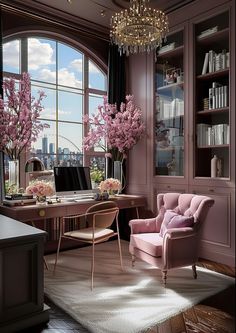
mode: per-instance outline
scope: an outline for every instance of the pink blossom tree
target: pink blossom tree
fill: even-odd
[[[103,105],[99,105],[97,115],[93,114],[91,117],[87,116],[84,117],[84,123],[90,125],[89,131],[83,142],[84,149],[88,150],[96,146],[98,146],[104,150],[110,152],[105,155],[114,159],[112,160],[122,160],[127,157],[128,151],[140,140],[144,133],[145,127],[141,117],[141,110],[134,104],[134,95],[126,95],[126,103],[121,103],[119,111],[117,108],[116,104],[109,104],[107,101],[107,97],[104,97],[104,101]]]
[[[2,151],[12,159],[18,159],[23,149],[29,150],[32,143],[36,141],[39,134],[44,128],[49,127],[49,125],[41,123],[38,118],[43,109],[41,103],[45,95],[43,91],[39,91],[39,96],[37,99],[31,95],[30,84],[30,75],[27,73],[23,73],[22,78],[19,82],[19,88],[16,90],[16,80],[13,78],[5,79],[3,83],[4,99],[0,97],[0,151]]]

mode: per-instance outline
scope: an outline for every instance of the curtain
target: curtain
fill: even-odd
[[[2,42],[2,12],[0,7],[0,95],[3,96],[3,90],[2,86],[3,80],[3,61]],[[0,202],[3,200],[4,196],[4,157],[2,152],[0,152]]]
[[[126,84],[125,61],[125,55],[120,55],[117,45],[110,44],[109,48],[108,67],[108,102],[114,104],[115,102],[119,108],[120,104],[120,103],[125,101],[126,89]]]
[[[125,55],[119,53],[117,45],[111,44],[109,45],[108,68],[108,102],[112,104],[116,103],[119,109],[121,102],[125,102],[126,90],[126,82]],[[106,160],[107,166],[107,172],[106,177],[114,177],[114,173],[112,160],[110,159]],[[126,171],[125,163],[123,163],[123,174],[124,174],[122,187],[125,186],[125,169]]]

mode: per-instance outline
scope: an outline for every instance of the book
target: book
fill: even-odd
[[[208,65],[209,59],[209,55],[208,51],[205,55],[204,62],[202,70],[202,75],[206,74],[207,72]]]
[[[36,204],[36,198],[31,198],[33,199],[19,199],[13,200],[9,199],[11,200],[5,199],[3,201],[3,205],[12,207],[17,206],[31,205]]]
[[[214,27],[207,29],[201,32],[199,36],[198,34],[198,39],[200,39],[207,36],[212,34],[218,31],[218,26],[214,26]]]
[[[158,54],[162,54],[163,53],[174,49],[175,48],[175,44],[177,43],[174,42],[172,43],[171,43],[161,47],[158,52]]]
[[[5,199],[10,200],[14,200],[29,199],[33,199],[33,195],[31,194],[22,194],[18,193],[20,194],[16,193],[18,194],[11,194],[5,195]]]

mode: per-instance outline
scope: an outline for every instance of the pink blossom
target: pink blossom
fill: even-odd
[[[3,87],[5,99],[0,98],[0,151],[2,151],[12,159],[18,159],[23,149],[30,150],[32,142],[35,142],[40,132],[45,128],[49,127],[49,125],[40,123],[38,119],[43,109],[41,104],[42,100],[45,96],[44,92],[40,91],[39,96],[37,100],[31,96],[30,85],[30,75],[27,73],[23,73],[22,78],[19,82],[19,89],[16,88],[16,80],[12,78],[5,79],[3,83]]]
[[[98,146],[106,151],[107,149],[112,152],[116,151],[116,156],[111,156],[117,160],[127,158],[127,153],[142,137],[145,131],[145,127],[141,118],[141,110],[134,103],[134,99],[133,95],[126,95],[126,103],[121,103],[120,110],[118,110],[116,104],[109,104],[107,101],[107,96],[105,96],[103,106],[99,105],[97,114],[90,117],[84,118],[84,123],[90,126],[88,134],[84,139],[83,144],[84,149],[88,150],[94,148],[94,146]]]

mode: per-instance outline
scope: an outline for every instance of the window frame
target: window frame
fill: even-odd
[[[62,36],[56,33],[46,33],[43,31],[39,31],[35,32],[23,32],[12,35],[3,39],[3,44],[16,40],[20,40],[20,64],[19,73],[2,72],[4,77],[13,77],[17,79],[21,78],[23,72],[28,72],[28,38],[48,39],[56,42],[56,51],[58,48],[58,43],[61,43],[79,52],[83,55],[83,86],[80,92],[83,99],[83,115],[89,114],[89,94],[95,94],[101,96],[107,95],[108,91],[108,70],[106,65],[90,50],[86,48],[80,43],[65,36]],[[95,64],[104,75],[105,77],[105,90],[94,89],[89,87],[89,61]],[[105,158],[105,152],[101,151],[94,151],[94,149],[90,149],[89,151],[82,149],[83,159],[83,166],[90,166],[90,159],[93,157],[101,157]],[[27,178],[24,172],[24,166],[27,159],[28,159],[31,153],[21,153],[20,164],[20,186],[26,187]],[[58,92],[63,88],[75,90],[79,88],[76,88],[61,86],[57,82],[52,84],[52,87],[56,87],[57,96],[56,106],[58,110]],[[82,137],[86,136],[89,130],[88,126],[82,123],[82,129],[83,133]],[[63,121],[59,121],[57,116],[55,122],[58,129],[59,123],[67,123]],[[32,79],[33,84],[42,83],[42,81]],[[56,148],[58,148],[58,131],[57,129],[56,142]],[[56,54],[57,59],[56,60],[57,67],[56,68],[56,73],[58,73],[58,58]],[[49,119],[40,118],[43,122]],[[57,149],[55,149],[57,157],[58,155]],[[76,124],[81,122],[72,122]]]

